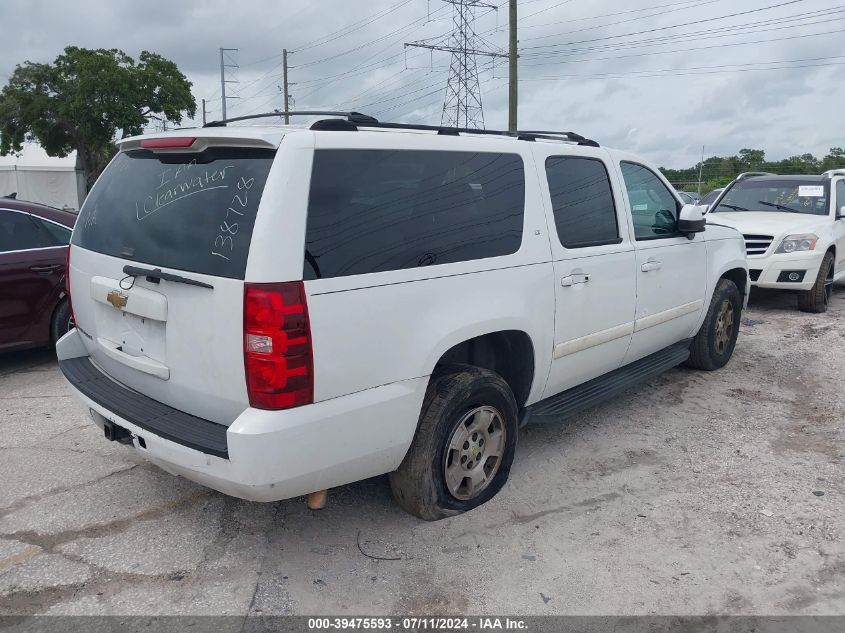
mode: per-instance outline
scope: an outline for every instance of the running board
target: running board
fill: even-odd
[[[563,392],[524,408],[519,425],[552,423],[561,421],[614,396],[629,388],[648,380],[688,360],[690,340],[685,340],[644,358]]]

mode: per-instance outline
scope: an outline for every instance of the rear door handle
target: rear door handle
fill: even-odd
[[[565,287],[569,287],[577,284],[581,284],[588,283],[591,277],[587,274],[581,273],[572,273],[561,278],[561,285]]]
[[[30,271],[40,274],[49,274],[57,270],[61,267],[57,265],[47,265],[45,266],[34,266],[30,267]]]
[[[644,272],[648,272],[658,270],[662,268],[662,262],[655,260],[651,259],[646,262],[642,264],[641,269]]]

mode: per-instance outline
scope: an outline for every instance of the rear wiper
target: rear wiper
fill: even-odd
[[[758,203],[785,211],[795,213],[804,214],[803,211],[786,206],[775,203],[771,203],[764,201],[760,200]]]
[[[740,206],[723,203],[722,203],[717,206],[720,207],[726,207],[733,210],[738,211],[750,211],[749,209]]]
[[[123,269],[124,273],[131,276],[145,276],[147,281],[154,283],[160,283],[161,279],[173,282],[186,284],[206,288],[213,289],[212,285],[204,282],[170,273],[164,272],[160,269],[147,269],[129,265],[125,265]]]

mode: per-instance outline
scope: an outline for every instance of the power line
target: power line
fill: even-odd
[[[656,46],[679,41],[688,42],[703,39],[714,39],[747,34],[807,26],[830,21],[830,16],[843,12],[845,9],[824,10],[804,13],[735,25],[722,27],[719,32],[711,32],[703,33],[699,32],[685,33],[613,43],[556,51],[550,51],[524,54],[523,57],[529,58],[580,55],[597,52]],[[826,19],[800,24],[795,23],[822,16]],[[785,26],[769,28],[759,28],[763,26],[770,26],[776,24],[785,24]]]
[[[686,53],[696,51],[738,46],[742,46],[763,43],[778,41],[782,41],[840,33],[845,32],[845,28],[827,31],[790,36],[724,43],[695,47],[685,47],[681,49],[664,50],[658,51],[661,56],[674,53]],[[601,57],[592,57],[586,60],[560,60],[523,64],[523,67],[532,67],[550,65],[558,65],[570,63],[579,63],[585,61],[591,62],[649,56],[655,55],[655,51],[647,51],[647,52]],[[825,19],[825,23],[830,22]]]
[[[563,46],[571,46],[577,44],[589,43],[639,35],[646,34],[688,26],[696,25],[749,14],[765,11],[806,1],[807,0],[787,0],[787,1],[768,6],[725,15],[697,20],[679,24],[653,28],[630,33],[620,34],[570,42],[559,44],[541,45],[525,47],[525,50]],[[551,37],[556,35],[543,36],[543,38]],[[532,39],[542,39],[538,37]]]
[[[793,64],[803,62],[811,62],[832,60],[845,58],[845,55],[838,56],[769,61],[765,62],[752,62],[737,64],[729,64],[683,68],[656,69],[618,73],[570,74],[566,75],[533,77],[521,79],[521,81],[552,81],[577,78],[584,79],[640,77],[663,76],[668,73],[677,76],[684,76],[692,74],[714,74],[705,72],[701,73],[695,71],[733,68],[736,70],[724,72],[745,72],[753,70],[776,70],[790,68],[799,68],[845,64],[845,62],[833,62],[821,64],[790,66],[782,66],[767,68],[738,68],[744,66],[782,64]]]
[[[379,19],[393,12],[410,3],[413,0],[402,0],[402,1],[379,11],[372,15],[357,21],[309,43],[302,46],[296,47],[295,51],[300,52],[321,46],[329,42],[333,42],[340,38],[367,26]]]
[[[569,35],[594,30],[607,28],[653,17],[665,15],[671,13],[693,9],[723,1],[721,0],[701,0],[694,4],[690,4],[646,15],[629,18],[622,20],[594,25],[568,31],[561,32],[550,35],[537,36],[532,38],[528,38],[524,41],[532,41],[565,35]]]

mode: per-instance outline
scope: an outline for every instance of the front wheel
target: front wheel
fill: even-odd
[[[832,295],[834,260],[834,254],[831,252],[827,252],[820,267],[817,277],[813,286],[810,290],[798,293],[798,306],[801,311],[813,313],[822,313],[826,311]]]
[[[719,280],[703,323],[690,345],[690,356],[686,364],[693,368],[710,371],[723,367],[730,359],[735,347],[739,329],[742,307],[742,297],[736,285],[733,281],[724,278]]]
[[[456,366],[432,376],[423,404],[419,425],[411,447],[397,470],[390,474],[390,482],[395,500],[403,509],[424,520],[436,520],[466,512],[488,501],[501,489],[507,480],[514,456],[518,430],[516,401],[508,384],[495,372],[469,366]]]

